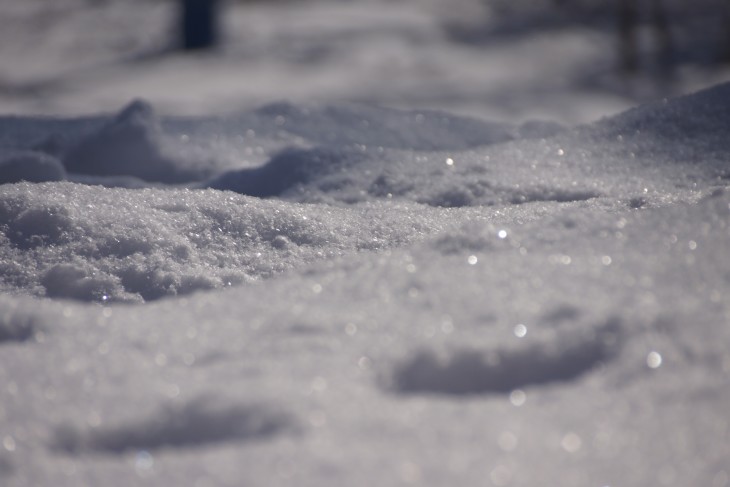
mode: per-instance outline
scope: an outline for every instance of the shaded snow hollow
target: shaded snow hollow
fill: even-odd
[[[514,126],[432,112],[409,112],[353,105],[299,106],[282,103],[227,118],[158,118],[148,104],[136,101],[117,116],[68,119],[0,118],[0,181],[44,181],[0,185],[0,479],[3,485],[464,485],[533,486],[549,481],[564,486],[729,485],[730,269],[730,164],[730,84],[678,99],[665,101],[571,130],[544,121]],[[142,306],[122,305],[172,297]]]

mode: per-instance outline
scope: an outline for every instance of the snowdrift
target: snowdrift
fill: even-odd
[[[0,120],[0,182],[0,220],[0,426],[0,475],[3,485],[462,485],[533,486],[550,481],[564,486],[727,485],[730,481],[730,388],[729,222],[730,88],[730,83],[679,99],[664,101],[570,130],[548,122],[508,125],[431,112],[411,112],[354,105],[298,106],[282,103],[226,118],[159,118],[144,102],[135,102],[118,115],[71,120],[6,117]]]

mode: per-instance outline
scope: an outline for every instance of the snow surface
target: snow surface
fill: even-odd
[[[662,101],[570,130],[550,123],[498,124],[431,111],[404,111],[360,105],[278,104],[226,117],[159,118],[149,104],[137,100],[116,115],[86,118],[3,117],[1,180],[46,180],[0,185],[0,263],[3,294],[0,298],[0,473],[3,485],[299,485],[458,485],[533,486],[547,482],[566,486],[727,485],[730,480],[730,300],[730,203],[729,176],[730,83],[686,97]]]
[[[170,0],[0,0],[0,112],[0,178],[0,486],[400,486],[730,486],[730,90],[728,69],[689,61],[694,56],[711,57],[717,21],[694,3],[668,2],[682,52],[674,76],[618,78],[611,18],[585,13],[584,24],[555,11],[553,0],[383,0],[280,2],[225,2],[224,42],[216,52],[186,56],[171,48],[177,3]],[[713,88],[683,97],[672,96],[714,84]],[[643,71],[651,53],[640,53]]]

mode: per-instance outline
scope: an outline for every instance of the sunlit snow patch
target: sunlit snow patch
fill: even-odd
[[[307,264],[357,251],[387,249],[420,239],[453,223],[454,217],[442,211],[402,205],[395,214],[390,207],[378,205],[362,208],[334,208],[322,213],[317,207],[248,197],[214,190],[149,189],[141,190],[114,189],[68,183],[41,186],[25,184],[4,186],[0,197],[0,286],[6,290],[50,297],[102,302],[141,302],[203,290],[225,287],[270,277]],[[401,217],[409,217],[405,225]]]

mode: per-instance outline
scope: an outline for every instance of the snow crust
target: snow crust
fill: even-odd
[[[0,475],[3,485],[456,485],[533,486],[551,479],[564,486],[727,485],[730,481],[730,387],[730,278],[730,193],[728,187],[730,83],[695,94],[636,108],[612,118],[567,130],[553,123],[500,124],[435,112],[403,111],[366,106],[277,104],[222,118],[158,118],[148,104],[136,101],[117,115],[78,119],[3,118],[1,181],[46,180],[0,185],[0,442]]]
[[[29,185],[4,186],[0,200],[2,228],[2,281],[5,292],[22,292],[43,296],[102,302],[137,302],[255,281],[314,262],[358,251],[381,251],[407,244],[471,218],[484,220],[476,211],[460,214],[444,209],[425,209],[409,204],[385,205],[376,203],[356,208],[331,207],[325,211],[312,206],[257,199],[213,190],[163,189],[130,190],[61,183],[53,185]]]

